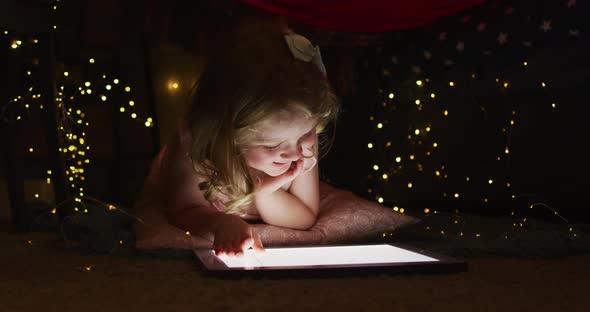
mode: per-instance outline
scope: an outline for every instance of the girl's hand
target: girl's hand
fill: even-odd
[[[303,161],[307,158],[301,158],[296,161],[291,163],[291,165],[288,170],[284,173],[278,176],[273,177],[266,174],[262,172],[259,172],[253,175],[254,182],[255,186],[255,193],[260,194],[270,194],[277,190],[282,186],[294,180],[294,179],[305,171],[310,170],[315,165],[315,161],[310,160],[316,158],[309,158],[309,161]]]
[[[316,165],[317,161],[316,157],[309,157],[305,158],[304,156],[303,161],[303,166],[301,174],[303,174],[309,171]]]
[[[250,225],[237,216],[233,215],[227,215],[220,223],[216,230],[214,239],[213,248],[217,256],[226,255],[231,257],[236,256],[242,256],[245,251],[251,247],[258,252],[264,252],[264,248],[259,237]]]

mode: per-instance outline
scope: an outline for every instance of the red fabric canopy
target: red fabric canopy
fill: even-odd
[[[419,27],[427,24],[443,16],[449,15],[482,3],[487,0],[345,0],[241,0],[241,2],[258,8],[273,14],[284,16],[297,22],[321,29],[336,31],[353,32],[382,32]]]

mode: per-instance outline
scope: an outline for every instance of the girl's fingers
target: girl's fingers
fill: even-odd
[[[302,166],[302,159],[298,159],[298,160],[294,162],[292,167],[291,168],[288,172],[289,173],[288,177],[291,178],[296,176],[300,173]]]
[[[305,172],[309,171],[310,170],[316,165],[317,161],[318,160],[314,157],[310,158],[308,158],[303,161],[304,165],[302,171]]]
[[[250,237],[242,241],[241,248],[241,250],[246,250],[250,248],[254,243],[254,239]]]
[[[252,246],[253,250],[257,252],[264,253],[265,251],[262,243],[259,237],[255,232],[254,234],[254,242]]]

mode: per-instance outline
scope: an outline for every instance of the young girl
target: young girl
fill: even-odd
[[[217,255],[240,256],[248,248],[264,252],[262,243],[248,222],[259,220],[267,224],[294,229],[305,230],[315,224],[320,202],[318,168],[319,141],[318,136],[336,117],[339,109],[337,100],[329,84],[319,50],[305,38],[294,33],[277,21],[268,20],[241,24],[230,34],[227,43],[212,56],[200,78],[187,114],[181,121],[177,134],[162,150],[152,165],[141,199],[135,207],[142,219],[153,219],[158,215],[174,226],[191,233],[211,240]],[[142,223],[135,223],[136,232],[141,230]]]

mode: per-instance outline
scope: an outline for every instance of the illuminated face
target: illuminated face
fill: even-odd
[[[313,118],[308,118],[302,115],[293,115],[286,116],[277,114],[271,117],[268,121],[257,127],[255,137],[249,145],[243,149],[244,156],[246,163],[249,167],[263,172],[271,176],[277,176],[282,174],[288,170],[292,162],[296,161],[304,156],[313,156],[313,147],[317,142],[316,126],[317,120]]]

